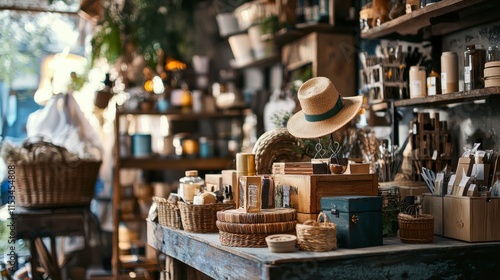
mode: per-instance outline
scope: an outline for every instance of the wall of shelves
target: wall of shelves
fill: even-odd
[[[126,155],[121,155],[120,131],[124,129],[120,123],[132,118],[147,116],[155,118],[163,116],[167,117],[171,126],[181,126],[180,130],[187,129],[194,129],[190,126],[186,126],[186,122],[195,123],[208,121],[212,124],[221,121],[236,119],[241,120],[244,114],[242,110],[223,110],[212,112],[203,112],[195,113],[172,109],[166,112],[150,111],[125,110],[121,107],[117,107],[115,118],[115,133],[113,183],[113,256],[112,261],[113,273],[116,280],[123,273],[138,268],[154,271],[157,269],[155,257],[147,254],[136,257],[123,253],[124,244],[128,242],[120,229],[126,227],[137,232],[138,240],[131,240],[129,245],[140,244],[145,244],[145,237],[144,232],[147,213],[141,207],[141,200],[145,198],[142,193],[147,185],[154,182],[144,182],[145,186],[134,181],[133,189],[129,183],[122,182],[122,172],[134,172],[138,170],[146,172],[163,172],[168,171],[181,173],[187,170],[199,170],[200,173],[228,169],[233,169],[233,156],[216,156],[209,158],[202,158],[198,156],[164,155],[154,153],[149,156],[143,156],[137,157],[130,154]],[[138,204],[140,211],[130,211],[127,203]],[[132,196],[124,196],[124,187],[133,190]]]
[[[492,15],[489,11],[500,6],[499,1],[477,0],[443,0],[436,3],[416,10],[411,13],[403,15],[393,20],[386,22],[379,26],[371,28],[361,33],[361,38],[366,39],[379,39],[391,35],[395,33],[401,35],[413,35],[417,34],[425,29],[425,33],[426,37],[444,35],[489,21],[497,19],[499,15]]]
[[[381,39],[396,40],[404,40],[411,35],[416,35],[411,39],[431,40],[434,53],[433,58],[439,60],[442,51],[456,51],[459,55],[459,70],[463,67],[463,53],[466,44],[498,44],[494,34],[498,27],[498,16],[494,14],[500,6],[500,1],[473,0],[469,1],[459,0],[443,0],[384,23],[361,33],[361,40]],[[427,112],[440,113],[449,123],[451,136],[455,145],[452,158],[443,158],[438,160],[452,161],[452,169],[462,150],[462,146],[477,142],[489,142],[481,149],[494,149],[499,147],[495,139],[499,139],[495,132],[498,128],[496,124],[499,117],[496,109],[500,104],[500,87],[484,88],[439,95],[407,99],[388,99],[369,105],[370,109],[376,111],[384,111],[391,115],[392,136],[395,143],[401,143],[407,135],[411,127],[406,123],[416,116],[415,112]],[[397,121],[396,112],[402,120]],[[459,71],[459,77],[463,77],[463,72]]]

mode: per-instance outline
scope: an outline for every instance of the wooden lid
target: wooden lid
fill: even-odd
[[[489,67],[484,69],[484,76],[485,78],[492,77],[500,77],[500,67]]]
[[[486,62],[485,64],[485,68],[496,67],[500,67],[500,61],[492,61],[490,62]]]
[[[271,209],[262,209],[260,212],[246,213],[239,209],[231,209],[217,212],[217,220],[223,222],[229,223],[252,224],[272,223],[294,221],[296,220],[296,210],[291,208],[275,208]]]

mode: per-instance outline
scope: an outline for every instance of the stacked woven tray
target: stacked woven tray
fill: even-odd
[[[221,244],[225,246],[238,247],[268,247],[265,238],[270,235],[284,233],[291,234],[295,234],[296,218],[296,210],[288,208],[275,208],[271,209],[263,209],[262,211],[253,213],[246,213],[239,209],[230,209],[217,212],[217,220],[216,224],[219,231],[219,239]]]
[[[485,87],[489,87],[500,86],[500,61],[493,61],[491,62],[487,62],[485,65],[484,73],[484,77]]]

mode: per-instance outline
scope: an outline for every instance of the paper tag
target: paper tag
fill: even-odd
[[[478,180],[484,180],[484,164],[474,164],[473,167],[471,174],[471,176],[475,176],[477,179]]]
[[[441,88],[444,92],[446,90],[447,86],[447,73],[443,72],[441,72]]]
[[[447,194],[450,195],[451,195],[453,191],[453,187],[455,183],[456,178],[456,174],[452,174],[454,175],[451,175],[448,183]]]
[[[432,160],[436,160],[438,155],[438,154],[437,150],[434,150],[432,156]]]
[[[476,184],[471,184],[468,189],[468,192],[473,192],[476,187]]]

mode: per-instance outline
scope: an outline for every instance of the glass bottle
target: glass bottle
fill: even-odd
[[[481,45],[468,45],[464,54],[464,90],[471,90],[485,87],[483,79],[484,73],[484,66],[486,58],[486,53]]]
[[[194,196],[198,194],[202,189],[202,187],[205,183],[203,179],[198,175],[198,170],[189,170],[185,172],[185,177],[179,178],[179,186],[178,193],[185,201],[190,202],[194,201]]]

